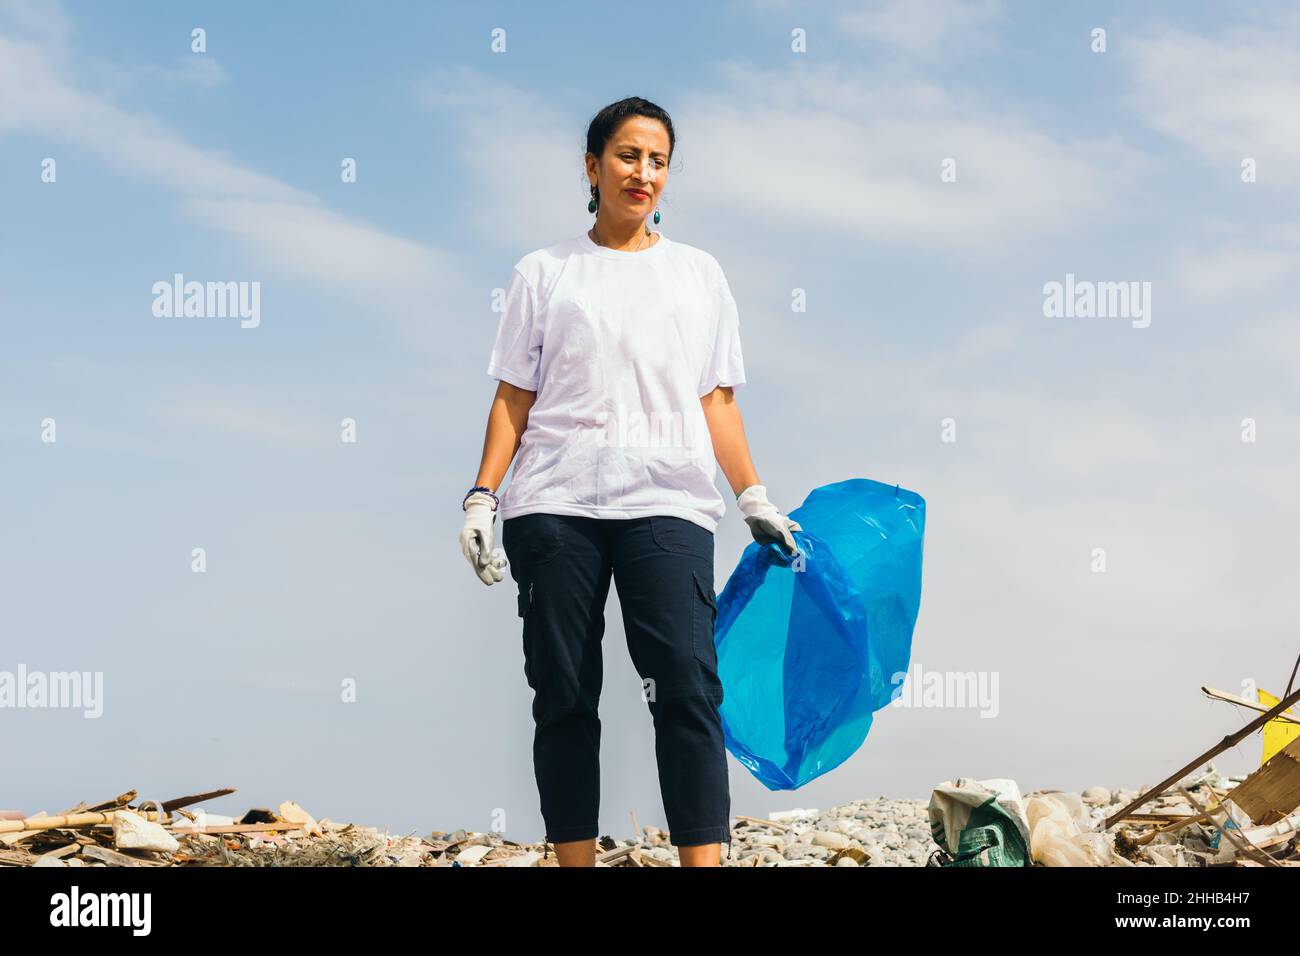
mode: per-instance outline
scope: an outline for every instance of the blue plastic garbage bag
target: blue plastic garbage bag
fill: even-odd
[[[871,726],[873,712],[888,704],[895,690],[893,675],[908,671],[911,641],[920,601],[925,504],[920,494],[860,477],[818,487],[790,515],[804,530],[792,532],[800,552],[789,558],[779,544],[750,543],[719,597],[715,642],[724,697],[720,709],[727,749],[770,790],[795,789],[838,766],[861,746]]]

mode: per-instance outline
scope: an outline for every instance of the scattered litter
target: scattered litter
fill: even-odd
[[[121,850],[130,849],[169,852],[174,852],[180,847],[175,837],[159,824],[145,819],[127,810],[119,810],[113,815],[112,826],[115,849]]]
[[[1026,809],[1030,830],[1030,849],[1032,861],[1048,867],[1071,866],[1105,866],[1110,864],[1114,856],[1112,848],[1105,835],[1093,829],[1088,810],[1079,794],[1054,791],[1029,796]]]
[[[1023,794],[1015,780],[959,778],[936,787],[929,801],[884,798],[856,801],[826,809],[804,808],[731,818],[731,844],[723,844],[723,866],[1208,866],[1300,867],[1300,739],[1290,734],[1300,690],[1278,699],[1261,694],[1260,716],[1161,783],[1137,790],[1091,786],[1078,793],[1042,789]],[[498,833],[461,830],[396,836],[376,828],[317,818],[293,800],[233,817],[185,809],[236,792],[225,788],[159,802],[138,800],[134,790],[95,804],[82,803],[54,815],[0,809],[0,865],[41,867],[166,866],[546,867],[559,865],[551,843],[518,843]],[[598,839],[596,866],[669,867],[681,865],[668,831],[638,824],[632,813],[633,840]],[[1208,761],[1261,727],[1284,733],[1281,745],[1250,775],[1224,776]],[[1209,696],[1226,701],[1232,696],[1213,691]]]
[[[974,780],[967,777],[944,783],[934,790],[929,806],[929,819],[932,837],[946,855],[942,865],[965,867],[1029,866],[1029,825],[1019,787],[1014,781],[1006,779]]]

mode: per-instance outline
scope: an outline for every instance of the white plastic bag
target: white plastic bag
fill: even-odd
[[[1026,807],[1030,834],[1030,853],[1034,862],[1053,867],[1068,866],[1091,867],[1112,865],[1114,853],[1106,834],[1095,829],[1078,793],[1050,792],[1029,796]]]

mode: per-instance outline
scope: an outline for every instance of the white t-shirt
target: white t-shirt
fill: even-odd
[[[719,263],[710,253],[663,236],[641,251],[621,251],[598,245],[586,233],[525,255],[512,271],[487,374],[537,394],[498,514],[502,520],[533,512],[612,518],[677,515],[714,532],[726,506],[714,483],[717,467],[700,399],[719,385],[738,387],[745,383],[737,307]]]

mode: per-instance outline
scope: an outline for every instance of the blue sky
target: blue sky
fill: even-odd
[[[884,794],[917,797],[954,776],[1014,776],[1024,789],[1153,783],[1245,720],[1197,693],[1203,683],[1238,693],[1248,679],[1278,693],[1295,655],[1298,429],[1294,282],[1300,277],[1299,17],[1268,4],[795,3],[664,3],[625,14],[603,4],[67,4],[0,1],[0,436],[4,477],[0,669],[103,670],[105,714],[0,710],[0,736],[27,776],[6,779],[0,804],[51,811],[133,787],[160,798],[233,783],[242,790],[215,813],[295,799],[317,814],[406,829],[485,828],[503,807],[512,837],[539,837],[528,705],[512,582],[484,589],[457,551],[461,495],[474,479],[493,382],[484,374],[497,320],[489,305],[519,256],[588,227],[582,153],[588,119],[608,101],[641,94],[673,114],[678,139],[663,206],[663,233],[716,255],[738,302],[749,384],[740,401],[756,463],[774,502],[791,511],[813,487],[854,476],[904,484],[929,501],[924,592],[912,656],[926,669],[999,671],[1002,700],[996,720],[964,710],[885,711],[853,761],[795,794],[769,794],[732,760],[733,812],[755,814]],[[625,649],[616,596],[607,608],[603,833],[661,821],[649,720]],[[179,272],[192,279],[261,282],[261,325],[153,316],[151,286]],[[1065,277],[1153,283],[1153,321],[1044,318],[1042,285]],[[719,589],[750,537],[731,506],[716,539]],[[1218,762],[1238,773],[1258,759],[1252,740]],[[207,549],[208,573],[190,572],[192,548]],[[357,420],[358,442],[339,442],[342,418]],[[206,29],[207,53],[189,52],[193,27]],[[358,182],[339,181],[344,157],[357,159]],[[343,679],[357,680],[357,703],[339,703]],[[938,440],[945,417],[957,421],[957,443]],[[1090,50],[1092,28],[1107,29],[1106,53]],[[939,162],[951,156],[959,178],[940,183]],[[1258,422],[1258,442],[1240,441],[1244,417]],[[790,312],[793,289],[806,290],[808,312]],[[1242,158],[1257,162],[1258,181],[1241,182]],[[790,51],[794,28],[807,31],[807,53]],[[44,418],[57,422],[57,443],[39,440]],[[1089,569],[1096,547],[1106,548],[1107,573]],[[57,161],[57,183],[40,181],[44,159]],[[506,52],[491,52],[492,29],[506,30]]]

